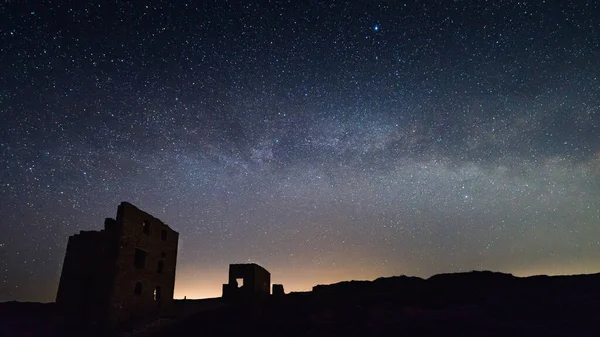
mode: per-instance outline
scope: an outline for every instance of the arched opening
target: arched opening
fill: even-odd
[[[166,241],[167,239],[167,232],[166,230],[162,230],[161,235],[161,239],[162,241]]]
[[[135,285],[134,294],[135,295],[139,296],[140,294],[141,296],[142,290],[142,284],[141,282],[137,282]]]
[[[242,288],[244,285],[244,279],[242,278],[237,278],[236,280],[237,288]]]
[[[164,265],[164,261],[160,260],[158,262],[157,269],[157,273],[163,273]]]

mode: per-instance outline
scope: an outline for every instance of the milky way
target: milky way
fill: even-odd
[[[600,252],[600,6],[594,1],[490,1],[340,2],[314,1],[283,3],[218,1],[121,3],[50,2],[36,5],[9,1],[0,8],[0,276],[0,300],[54,301],[68,236],[83,230],[101,229],[105,217],[114,217],[118,203],[126,200],[159,218],[181,233],[175,296],[192,298],[219,296],[229,263],[256,262],[270,270],[275,283],[283,283],[287,291],[310,289],[315,284],[404,274],[426,277],[436,273],[488,269],[524,275],[599,272]]]

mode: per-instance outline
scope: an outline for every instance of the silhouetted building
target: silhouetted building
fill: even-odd
[[[270,293],[270,273],[265,269],[257,264],[251,263],[253,264],[230,264],[229,269],[229,284],[223,284],[223,299],[253,299],[264,296],[268,296]]]
[[[171,308],[173,300],[178,240],[179,234],[161,221],[127,202],[122,202],[118,207],[116,219],[106,218],[103,231],[83,231],[69,238],[56,300],[57,305],[68,314],[86,323],[104,326],[113,326],[151,317]]]
[[[272,294],[275,296],[280,296],[285,295],[284,288],[282,284],[273,284],[272,289]]]

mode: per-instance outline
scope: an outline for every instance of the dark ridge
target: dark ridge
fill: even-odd
[[[152,323],[116,336],[158,337],[227,336],[254,335],[259,336],[537,336],[600,336],[597,315],[600,310],[600,274],[582,275],[517,277],[509,274],[486,271],[475,271],[466,273],[440,274],[426,279],[404,276],[381,278],[371,281],[351,281],[315,286],[312,292],[300,292],[277,296],[264,297],[251,301],[233,303],[219,298],[200,300],[175,300],[175,312]],[[0,304],[0,331],[3,336],[76,336],[82,334],[61,328],[61,319],[52,304],[23,303],[9,302]]]

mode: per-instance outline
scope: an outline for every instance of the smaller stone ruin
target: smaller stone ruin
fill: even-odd
[[[285,295],[284,288],[282,284],[273,284],[272,289],[272,294],[275,296],[281,296]]]
[[[227,284],[223,284],[223,298],[226,300],[250,300],[270,296],[270,273],[265,269],[257,264],[252,263],[250,264],[230,264],[229,269],[229,281]]]

